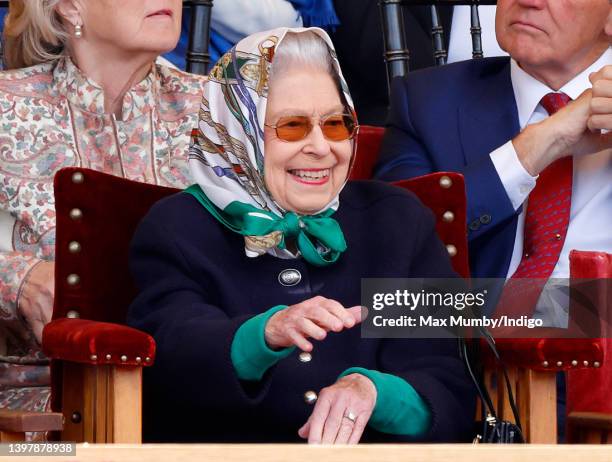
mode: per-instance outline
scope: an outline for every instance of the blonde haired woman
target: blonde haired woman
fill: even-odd
[[[47,362],[40,349],[42,329],[51,316],[54,288],[55,212],[52,185],[55,172],[62,167],[83,166],[139,181],[179,187],[188,185],[187,151],[190,129],[196,123],[203,78],[153,64],[160,54],[174,48],[179,36],[182,1],[176,0],[11,0],[4,29],[5,61],[9,71],[0,72],[0,118],[2,127],[0,137],[0,408],[43,409],[47,401],[49,380]]]

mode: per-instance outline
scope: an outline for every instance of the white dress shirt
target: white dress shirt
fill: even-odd
[[[470,59],[472,58],[472,42],[470,30],[471,26],[471,6],[455,6],[453,12],[448,54],[448,63]],[[499,47],[495,33],[495,20],[496,6],[479,6],[479,17],[482,31],[481,36],[484,57],[503,56],[508,55]]]
[[[552,272],[550,286],[562,287],[567,285],[567,281],[559,278],[569,278],[569,254],[572,249],[612,252],[612,154],[602,152],[597,154],[573,158],[573,177],[569,227],[559,259]],[[524,168],[519,160],[513,145],[510,141],[490,154],[493,163],[508,195],[515,209],[524,206],[519,218],[512,256],[507,277],[512,277],[522,259],[525,217],[528,195],[536,185],[537,177],[532,177]],[[546,110],[539,104],[542,97],[553,90],[521,69],[515,60],[511,60],[511,77],[521,130],[530,124],[537,123],[548,117]],[[567,291],[546,290],[539,302],[535,317],[554,318],[552,322],[547,325],[565,326],[565,319],[558,318],[562,311],[566,312],[568,304]],[[608,48],[600,58],[559,90],[573,99],[578,98],[583,91],[591,87],[589,75],[612,63],[612,49]]]

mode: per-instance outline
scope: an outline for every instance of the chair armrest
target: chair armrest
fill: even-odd
[[[62,413],[43,412],[30,412],[4,409],[0,409],[0,431],[5,432],[19,433],[28,432],[61,431],[63,428],[63,417]]]
[[[153,364],[155,353],[155,342],[151,336],[139,330],[122,325],[89,320],[63,318],[52,321],[43,328],[43,352],[51,359],[96,365],[143,366],[149,366]]]
[[[518,367],[542,371],[554,371],[582,369],[602,366],[604,356],[603,347],[601,339],[538,338],[497,338],[496,347],[504,364],[508,366]],[[485,364],[494,366],[494,358],[486,343],[482,339],[481,347]]]
[[[568,424],[575,427],[588,428],[612,431],[612,414],[592,412],[570,412],[568,416]]]

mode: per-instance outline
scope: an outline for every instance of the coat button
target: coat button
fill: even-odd
[[[304,399],[307,404],[314,404],[316,401],[318,397],[316,393],[314,391],[310,390],[304,393]]]
[[[278,279],[279,283],[284,286],[291,287],[289,286],[294,286],[300,283],[302,277],[300,272],[295,269],[285,269],[279,274]]]
[[[312,360],[312,356],[310,353],[306,352],[301,352],[299,355],[299,360],[304,363],[310,362]]]
[[[480,222],[483,224],[487,224],[490,223],[492,218],[491,215],[487,214],[483,214],[480,218]]]
[[[480,220],[477,219],[470,222],[469,227],[469,229],[473,231],[477,231],[480,227]]]

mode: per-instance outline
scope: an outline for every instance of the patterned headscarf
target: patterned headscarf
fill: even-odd
[[[187,189],[211,213],[228,228],[245,236],[245,252],[251,258],[267,253],[282,258],[295,258],[299,256],[286,249],[285,238],[294,239],[300,253],[310,264],[322,266],[335,262],[347,246],[338,223],[331,216],[338,207],[338,195],[319,213],[312,215],[301,215],[282,209],[268,192],[264,180],[264,128],[268,91],[268,79],[275,50],[288,32],[312,31],[321,37],[328,46],[339,73],[340,69],[330,38],[321,28],[280,28],[250,35],[242,40],[219,60],[210,73],[204,88],[198,126],[193,132],[190,150],[190,168],[196,184]],[[352,100],[341,73],[340,82],[349,111],[354,112]],[[353,141],[353,158],[356,147]]]

